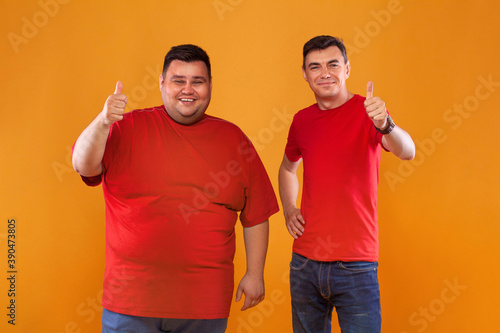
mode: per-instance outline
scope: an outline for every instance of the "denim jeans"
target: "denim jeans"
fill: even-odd
[[[154,318],[134,316],[121,314],[103,309],[102,322],[102,333],[162,333],[166,332],[177,333],[223,333],[226,331],[228,318],[218,319],[176,319]]]
[[[336,309],[340,328],[342,333],[377,333],[381,331],[381,317],[379,285],[377,275],[378,262],[343,262],[339,261],[329,262],[315,261],[294,253],[290,264],[290,286],[291,290],[293,329],[294,333],[330,333],[333,308]]]

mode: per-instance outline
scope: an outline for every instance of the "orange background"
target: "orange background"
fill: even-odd
[[[98,113],[120,79],[132,107],[147,107],[162,104],[157,86],[164,55],[173,44],[194,43],[204,47],[212,59],[214,91],[208,113],[235,122],[253,140],[277,190],[277,175],[292,114],[315,101],[301,74],[301,48],[308,39],[320,33],[341,36],[347,44],[352,68],[347,87],[353,92],[365,95],[367,81],[374,80],[374,94],[383,97],[396,123],[407,130],[417,143],[417,156],[413,162],[403,162],[384,152],[380,172],[379,204],[380,226],[380,277],[384,332],[493,332],[499,330],[498,237],[500,229],[499,194],[499,133],[500,77],[498,35],[500,30],[499,5],[494,1],[445,1],[389,0],[371,1],[295,0],[259,1],[255,0],[159,1],[87,1],[67,0],[1,1],[2,17],[0,24],[1,69],[0,158],[0,217],[0,331],[5,332],[100,332],[100,303],[104,262],[104,206],[101,188],[87,188],[71,168],[70,148],[80,133]],[[257,307],[240,313],[241,304],[233,304],[227,332],[291,332],[290,302],[287,278],[292,238],[287,234],[281,212],[271,218],[270,245],[266,269],[266,301]],[[16,326],[8,325],[7,235],[9,219],[16,220]],[[239,225],[235,280],[239,281],[245,269],[242,233]]]

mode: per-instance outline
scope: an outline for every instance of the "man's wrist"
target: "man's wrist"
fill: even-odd
[[[384,129],[381,129],[377,127],[374,125],[375,129],[380,133],[384,135],[391,133],[395,127],[395,124],[390,116],[388,116],[386,120],[387,120],[386,122],[387,124]]]
[[[264,278],[264,268],[260,268],[256,269],[247,269],[246,274],[248,276],[253,278],[262,279]]]
[[[285,204],[284,202],[283,207],[283,209],[285,212],[295,208],[296,207],[293,203],[289,204]]]

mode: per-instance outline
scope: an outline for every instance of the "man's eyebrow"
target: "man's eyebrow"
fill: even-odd
[[[308,67],[316,66],[321,65],[317,62],[312,62],[308,64]]]
[[[170,80],[181,79],[187,79],[187,76],[179,75],[172,75],[170,78]],[[206,82],[207,81],[206,77],[202,76],[193,76],[192,78],[195,80],[202,80]]]
[[[338,59],[335,59],[328,61],[327,65],[328,64],[336,63],[340,63],[340,61]],[[316,62],[311,62],[313,63],[309,63],[308,66],[308,67],[317,66],[321,64],[317,62]]]

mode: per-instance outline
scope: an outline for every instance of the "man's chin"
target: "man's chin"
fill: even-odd
[[[190,125],[195,123],[199,121],[203,118],[204,114],[204,112],[177,112],[176,114],[172,115],[170,115],[172,119],[176,122],[180,124],[186,125]]]
[[[338,87],[334,86],[330,86],[320,90],[320,93],[330,96],[335,94],[338,93],[339,90]]]
[[[190,126],[188,125],[192,125],[198,122],[203,118],[201,117],[199,118],[183,118],[179,120],[177,120],[173,119],[180,124]]]

